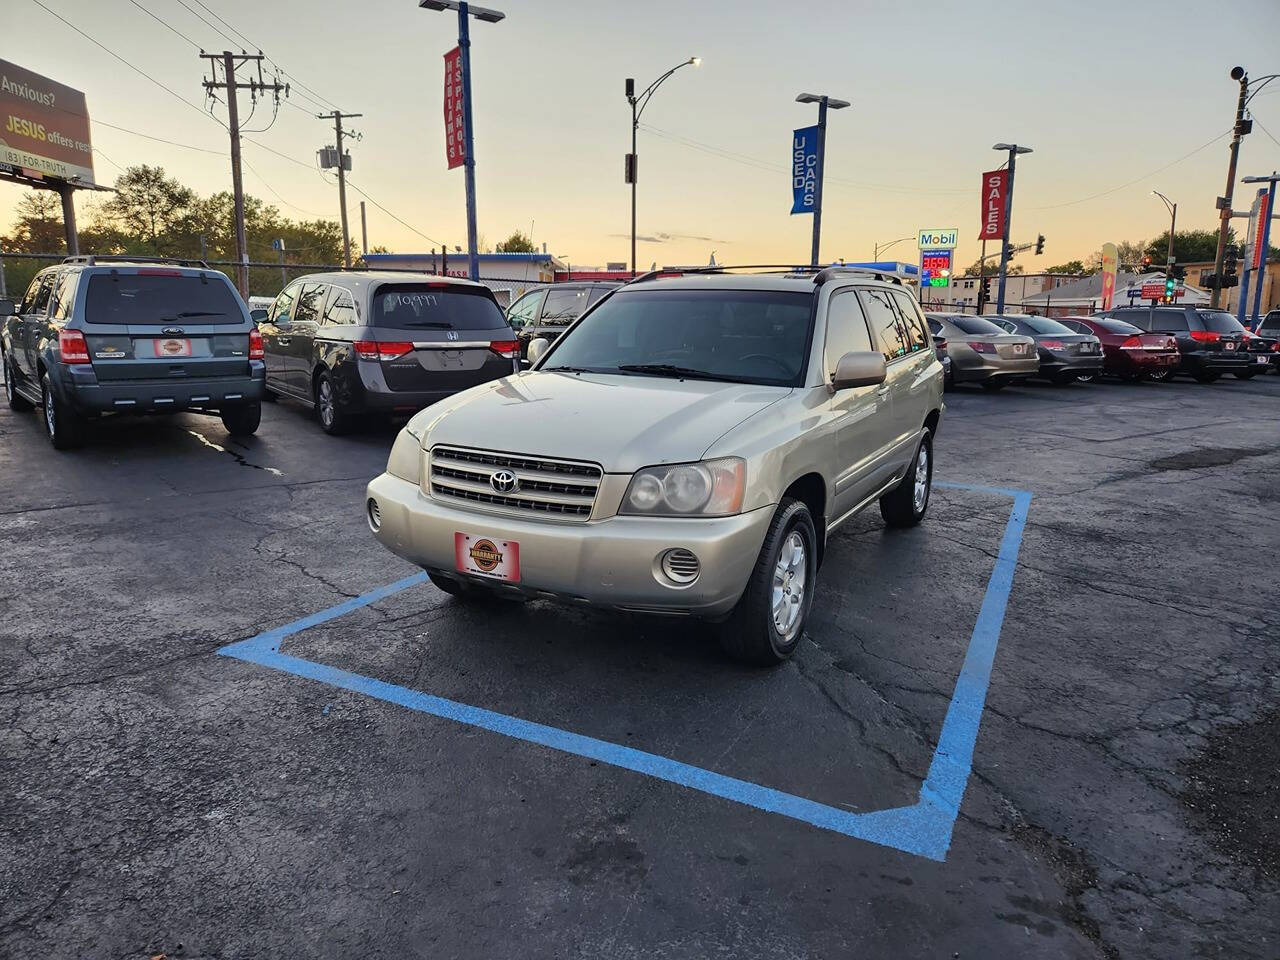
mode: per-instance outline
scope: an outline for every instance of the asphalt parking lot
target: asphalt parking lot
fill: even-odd
[[[104,423],[84,451],[56,453],[33,414],[0,414],[0,957],[465,957],[1275,957],[1280,951],[1280,833],[1276,818],[1280,684],[1280,376],[1246,381],[953,390],[936,449],[939,480],[989,489],[941,487],[921,527],[890,533],[871,510],[832,541],[809,631],[794,661],[769,672],[731,664],[697,624],[616,616],[542,603],[469,609],[421,582],[360,605],[351,600],[416,573],[373,541],[362,514],[364,483],[383,468],[394,429],[329,439],[293,404],[268,406],[257,438],[233,444],[214,417]],[[941,730],[968,709],[982,720],[971,762],[951,755],[964,800],[940,850],[911,852],[910,830],[886,829],[870,840],[817,822],[929,802]],[[999,490],[1031,493],[1002,622],[988,611],[1015,500]],[[263,663],[218,652],[326,610],[335,615],[277,638],[281,659]],[[960,695],[982,624],[995,630],[985,705]],[[749,802],[768,793],[811,802],[809,819]],[[673,761],[653,773],[624,768],[639,755]]]

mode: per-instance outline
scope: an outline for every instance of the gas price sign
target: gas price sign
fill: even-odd
[[[945,287],[949,286],[952,264],[953,251],[948,249],[921,250],[921,282],[931,287]]]

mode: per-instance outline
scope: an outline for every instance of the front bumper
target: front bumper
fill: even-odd
[[[109,412],[124,413],[160,413],[184,410],[221,410],[256,402],[262,399],[265,377],[265,367],[262,361],[252,359],[248,376],[209,378],[205,379],[177,377],[168,379],[99,381],[91,365],[60,365],[60,376],[50,378],[55,392],[77,412],[92,414]]]
[[[379,541],[392,552],[423,568],[467,579],[455,566],[455,533],[465,533],[519,543],[520,583],[485,580],[488,585],[521,593],[640,612],[689,614],[714,618],[728,613],[739,600],[754,566],[774,511],[773,506],[726,518],[673,518],[618,516],[587,522],[562,522],[529,520],[493,513],[460,510],[426,496],[416,484],[385,473],[368,483],[367,499],[376,502],[379,524],[369,523]],[[693,583],[682,587],[667,581],[661,571],[660,558],[670,548],[685,548],[699,557],[700,573]]]

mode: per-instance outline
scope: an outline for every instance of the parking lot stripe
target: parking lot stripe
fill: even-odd
[[[969,777],[976,740],[1031,499],[1029,492],[976,485],[936,482],[937,487],[1012,497],[1014,502],[927,776],[915,805],[884,810],[856,813],[651,753],[411,689],[280,652],[282,642],[294,634],[332,620],[425,581],[425,572],[404,578],[314,614],[221,648],[218,653],[481,729],[639,773],[811,825],[939,861],[944,861]]]

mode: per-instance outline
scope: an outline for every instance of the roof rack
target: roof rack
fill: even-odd
[[[124,263],[145,263],[168,264],[189,267],[195,267],[210,269],[209,265],[206,261],[198,259],[187,259],[167,257],[154,257],[123,255],[78,255],[64,258],[62,262],[66,264],[80,264],[88,266],[94,266],[99,262]]]
[[[893,274],[864,267],[838,265],[823,267],[811,265],[783,264],[753,264],[749,265],[718,265],[701,267],[660,269],[648,271],[630,280],[628,284],[641,283],[664,277],[692,275],[711,275],[724,274],[731,271],[751,271],[762,274],[812,274],[815,285],[820,286],[829,280],[845,275],[855,274],[901,285],[901,278]]]

